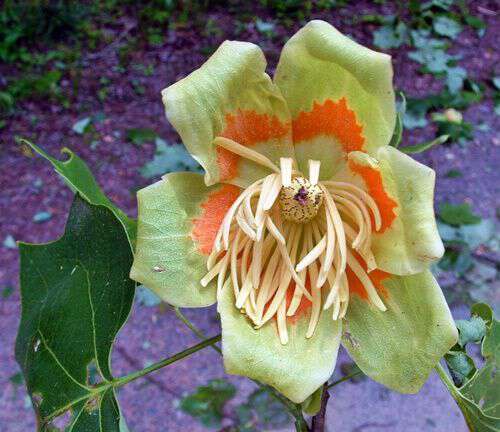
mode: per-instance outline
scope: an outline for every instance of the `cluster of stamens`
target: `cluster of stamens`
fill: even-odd
[[[207,262],[208,272],[201,282],[204,287],[217,276],[218,295],[230,279],[235,298],[235,306],[250,319],[257,330],[275,317],[280,339],[283,344],[288,343],[287,319],[301,312],[301,302],[310,302],[310,314],[306,337],[310,338],[314,333],[322,310],[332,309],[332,318],[336,320],[345,317],[349,300],[349,286],[346,273],[347,266],[362,284],[371,302],[380,310],[386,310],[368,274],[376,265],[371,249],[372,218],[375,230],[380,230],[381,218],[377,204],[365,191],[350,183],[331,181],[319,181],[320,161],[309,161],[309,178],[294,170],[292,158],[281,158],[279,168],[264,156],[229,139],[218,137],[214,143],[234,153],[271,169],[272,173],[248,186],[238,197],[227,212],[218,231],[212,251]],[[358,260],[357,255],[366,263],[366,270]]]

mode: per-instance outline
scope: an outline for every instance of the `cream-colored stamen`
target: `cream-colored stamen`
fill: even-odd
[[[289,187],[291,183],[292,177],[292,172],[293,162],[291,158],[280,158],[281,177],[282,181],[282,186],[285,187]]]
[[[294,291],[293,296],[287,311],[287,316],[294,316],[302,300],[303,292],[296,286]],[[306,241],[307,232],[305,228],[304,235],[302,241],[302,246],[300,255],[302,259],[307,255],[308,242]],[[304,284],[305,284],[307,272],[307,268],[299,272],[299,277]]]
[[[345,317],[349,301],[349,285],[346,273],[347,266],[363,286],[371,303],[381,311],[386,308],[368,274],[376,265],[371,248],[371,234],[381,228],[381,215],[373,198],[357,186],[344,182],[320,181],[320,161],[309,161],[309,174],[308,179],[294,169],[295,163],[292,158],[280,158],[280,169],[266,157],[227,138],[217,137],[213,144],[270,169],[272,173],[248,186],[233,203],[225,215],[215,239],[213,249],[207,260],[207,274],[200,280],[203,287],[217,277],[217,291],[220,296],[227,278],[231,280],[235,298],[235,305],[258,329],[275,317],[279,337],[282,344],[288,343],[287,319],[306,312],[309,320],[305,337],[312,337],[319,321],[322,310],[332,308],[332,318],[336,320]]]
[[[216,137],[214,140],[214,145],[219,146],[236,154],[263,166],[264,166],[278,173],[280,172],[279,168],[266,157],[259,153],[230,139],[223,137]]]
[[[374,217],[375,221],[375,229],[376,231],[380,230],[381,226],[381,216],[377,205],[372,197],[368,193],[354,185],[349,183],[341,182],[329,181],[325,181],[323,184],[335,192],[336,191],[339,195],[343,191],[347,191],[358,196],[370,209]]]
[[[349,266],[353,272],[361,282],[367,292],[368,296],[374,305],[381,310],[385,312],[386,308],[384,304],[380,298],[371,280],[366,273],[358,261],[352,254],[351,252],[348,252],[348,260]]]
[[[308,161],[309,167],[309,180],[312,186],[317,185],[319,179],[320,167],[320,161],[314,160],[310,160]]]

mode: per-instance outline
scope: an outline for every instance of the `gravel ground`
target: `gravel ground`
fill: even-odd
[[[131,215],[135,215],[135,190],[149,183],[139,175],[138,169],[153,156],[153,144],[135,146],[125,141],[125,130],[131,127],[149,127],[171,143],[179,138],[165,120],[159,91],[200,65],[205,58],[202,48],[217,45],[226,38],[233,39],[234,16],[217,9],[209,14],[223,31],[219,36],[207,36],[189,28],[170,31],[166,44],[161,47],[144,49],[134,53],[133,63],[154,64],[154,73],[147,77],[133,70],[125,78],[111,68],[117,63],[116,54],[103,50],[97,60],[89,58],[84,68],[81,88],[77,98],[68,109],[48,101],[29,101],[21,104],[19,112],[0,133],[0,242],[10,234],[14,239],[30,242],[45,242],[61,236],[72,194],[41,158],[26,156],[14,142],[14,135],[29,137],[55,155],[66,145],[88,162],[107,195]],[[461,414],[434,373],[419,394],[410,396],[396,394],[369,380],[343,384],[334,391],[328,409],[329,431],[467,431]],[[475,133],[474,140],[464,147],[453,145],[433,149],[420,158],[437,171],[437,202],[470,202],[475,211],[486,217],[494,217],[500,205],[498,192],[500,159],[499,116],[495,116],[491,99],[487,99],[464,112],[464,119],[476,125],[486,123],[490,129]],[[119,396],[131,430],[138,432],[207,430],[175,408],[182,393],[224,374],[220,359],[214,352],[206,349],[153,375],[153,381],[138,381],[122,389]],[[18,283],[18,259],[16,250],[0,246],[0,287],[11,286],[16,290],[10,297],[0,299],[0,430],[11,432],[34,430],[34,417],[23,387],[12,383],[10,378],[19,371],[13,355],[13,347],[20,314]],[[126,373],[197,342],[189,332],[179,324],[171,311],[136,305],[129,321],[120,335],[113,363],[116,374]],[[453,50],[463,55],[462,64],[474,79],[489,77],[499,65],[498,42],[498,16],[483,15],[488,25],[486,35],[480,39],[468,30],[455,41]],[[408,61],[404,50],[394,52],[395,85],[410,95],[416,96],[440,89],[438,82],[418,74],[416,65]],[[367,2],[357,2],[356,9],[349,7],[340,14],[331,12],[320,15],[361,42],[370,44],[373,25],[354,26],[344,24],[346,16],[377,11],[384,14],[394,12],[391,4],[376,7]],[[282,41],[296,30],[278,27],[276,39],[262,43],[262,36],[253,28],[238,35],[238,39],[260,42],[268,57],[271,71],[276,63]],[[70,129],[77,119],[103,111],[106,120],[95,125],[99,143],[94,149]],[[213,309],[187,312],[209,334],[216,334],[218,326]],[[110,95],[104,105],[96,99],[99,79],[104,76],[110,79]],[[405,142],[412,143],[429,138],[431,129],[405,135]],[[253,385],[244,379],[231,378],[244,395],[251,391]],[[40,211],[50,211],[52,218],[44,223],[33,223],[33,216]],[[145,91],[141,97],[135,94],[131,82],[138,79]],[[444,176],[452,168],[462,171],[463,177],[452,179]],[[467,315],[466,308],[454,306],[454,315],[460,318]],[[478,1],[473,5],[493,9],[494,2]],[[339,362],[349,361],[343,352]]]

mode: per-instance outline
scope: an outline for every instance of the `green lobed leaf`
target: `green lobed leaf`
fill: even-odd
[[[444,356],[445,359],[453,379],[455,385],[460,386],[468,379],[472,378],[473,374],[477,371],[474,363],[472,359],[465,353],[461,351],[454,351],[452,350]]]
[[[466,203],[456,205],[448,203],[445,203],[440,206],[439,215],[440,219],[444,222],[448,224],[453,226],[468,225],[472,225],[477,224],[481,222],[481,218],[472,212],[470,204]]]
[[[202,168],[191,156],[183,145],[177,144],[168,145],[165,141],[157,137],[155,141],[156,147],[154,158],[148,162],[140,169],[140,173],[143,177],[148,178],[158,177],[167,173],[181,171],[202,172]]]
[[[132,249],[135,242],[136,230],[136,221],[130,218],[112,202],[109,199],[101,190],[90,170],[84,161],[66,147],[61,150],[70,157],[66,161],[61,161],[51,156],[38,146],[26,140],[22,139],[21,141],[26,144],[52,164],[58,174],[60,174],[71,189],[77,192],[86,200],[91,204],[104,206],[111,210],[123,226],[126,232]]]
[[[154,130],[147,128],[131,128],[126,131],[126,136],[127,140],[133,143],[134,145],[139,146],[146,142],[150,142],[154,141],[157,136],[156,132]]]
[[[463,276],[474,265],[474,261],[472,257],[471,251],[465,244],[445,243],[446,249],[443,258],[439,261],[438,265],[442,270],[455,272],[459,276]]]
[[[481,408],[479,404],[471,400],[458,391],[456,394],[451,393],[454,397],[463,414],[470,431],[473,432],[498,432],[500,429],[500,418],[487,415]]]
[[[428,125],[428,121],[426,118],[426,111],[412,111],[408,110],[403,117],[403,124],[405,128],[410,129],[422,128]]]
[[[387,49],[398,48],[404,44],[408,41],[408,29],[405,23],[401,21],[394,20],[393,18],[389,17],[388,21],[385,25],[374,31],[374,37],[373,42],[376,47],[383,49]]]
[[[493,321],[494,317],[493,316],[493,312],[491,308],[488,304],[484,303],[475,303],[471,308],[471,315],[479,317],[487,324],[485,325],[490,326]]]
[[[467,70],[459,66],[454,66],[447,68],[446,73],[446,84],[451,94],[455,94],[459,92],[463,88],[464,82],[467,77]]]
[[[486,325],[486,331],[482,340],[481,353],[485,361],[482,369],[476,370],[472,360],[467,354],[464,348],[454,348],[445,358],[454,378],[457,371],[464,375],[465,382],[460,388],[453,384],[442,370],[437,369],[443,381],[461,409],[469,428],[473,432],[498,432],[500,428],[500,381],[500,375],[498,371],[500,364],[500,322],[494,318],[491,308],[484,303],[473,305],[472,310],[472,317],[480,318]],[[460,363],[454,360],[460,355],[463,359]],[[466,361],[472,369],[467,373]]]
[[[423,3],[419,2],[415,2],[420,5],[421,9],[422,10],[426,10],[430,9],[434,7],[442,9],[446,11],[447,10],[453,5],[454,1],[455,0],[431,0]]]
[[[458,342],[461,347],[463,347],[468,343],[478,343],[482,340],[486,333],[486,322],[479,316],[474,315],[468,320],[457,320],[456,324],[459,331],[459,340]]]
[[[408,53],[409,58],[421,64],[424,68],[423,71],[435,74],[446,72],[451,62],[457,60],[458,57],[449,54],[440,47],[430,43],[420,46],[414,51]]]
[[[476,259],[473,268],[465,275],[463,285],[470,297],[474,301],[484,302],[491,304],[491,308],[498,314],[500,311],[500,280],[498,271],[495,265]]]
[[[446,51],[450,44],[443,39],[439,39],[431,38],[429,30],[420,29],[411,32],[411,38],[416,49],[408,53],[408,57],[422,65],[421,72],[434,74],[438,76],[444,76],[446,80],[446,84],[449,91],[452,95],[458,94],[463,87],[467,76],[467,70],[455,64],[462,57],[458,55],[451,55]],[[439,34],[454,38],[461,30],[460,24],[450,18],[443,16],[439,16],[433,21],[434,31]]]
[[[446,16],[439,16],[434,19],[433,24],[433,28],[436,33],[442,36],[448,37],[452,39],[456,38],[462,31],[462,27],[459,22],[453,19]]]
[[[21,367],[38,418],[41,432],[47,430],[51,421],[69,410],[72,414],[70,431],[74,432],[95,431],[123,432],[120,422],[120,412],[111,383],[112,377],[110,361],[111,348],[116,335],[128,317],[133,300],[135,283],[127,277],[133,258],[122,224],[107,206],[93,206],[76,194],[68,219],[64,235],[54,242],[38,245],[20,243],[20,280],[22,300],[22,316],[16,342],[16,359]]]
[[[208,427],[213,426],[219,426],[223,418],[223,409],[226,402],[233,398],[236,393],[236,388],[230,383],[223,379],[213,379],[206,385],[198,387],[195,392],[186,396],[181,400],[180,405],[181,410],[199,420],[204,425]]]
[[[283,404],[273,397],[267,389],[263,388],[259,388],[250,394],[246,402],[237,407],[236,412],[239,424],[237,430],[239,432],[251,432],[270,431],[283,428],[290,425],[291,421],[291,417],[284,408]]]
[[[495,295],[490,286],[491,281],[495,280],[497,272],[496,267],[479,261],[471,254],[475,249],[482,245],[489,247],[490,244],[494,245],[496,241],[495,235],[497,231],[495,222],[491,219],[483,219],[478,224],[453,226],[442,222],[438,222],[438,229],[445,246],[445,253],[438,265],[439,268],[446,271],[453,271],[459,276],[463,277],[467,284],[466,288],[466,292],[477,301],[488,299],[494,302]]]
[[[491,219],[482,219],[479,223],[471,225],[466,225],[452,226],[438,221],[438,228],[441,238],[446,242],[458,242],[465,243],[470,249],[474,249],[483,244],[485,244],[493,240],[497,231],[495,221]]]

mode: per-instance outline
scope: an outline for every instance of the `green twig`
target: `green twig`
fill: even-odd
[[[208,346],[211,346],[221,340],[221,334],[210,338],[203,341],[198,344],[180,352],[172,356],[155,363],[141,370],[132,373],[123,377],[118,378],[112,381],[111,383],[113,387],[119,387],[139,378],[171,364],[188,356]]]
[[[303,416],[300,418],[296,418],[295,422],[295,426],[296,432],[310,432],[309,426],[303,417]]]
[[[353,378],[358,375],[362,374],[362,372],[361,370],[357,370],[357,371],[347,375],[340,379],[331,383],[327,386],[327,390],[328,389],[332,388],[344,382]]]
[[[452,380],[443,367],[440,363],[438,363],[435,368],[441,380],[446,386],[452,395],[454,396],[458,393],[457,392],[456,388]]]
[[[202,331],[184,315],[178,307],[173,307],[173,309],[177,317],[201,340],[206,339],[206,337]],[[215,345],[211,345],[211,348],[215,350],[219,353],[222,354],[222,353],[221,349],[217,346]]]
[[[206,339],[199,343],[176,354],[153,364],[143,369],[98,385],[94,388],[86,395],[80,397],[72,401],[63,407],[56,410],[47,416],[44,420],[45,423],[49,423],[54,418],[59,416],[77,404],[92,398],[111,389],[120,387],[128,383],[180,360],[208,346],[210,346],[220,341],[222,335],[219,335]]]

